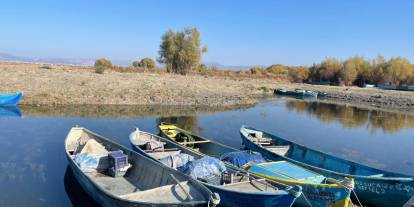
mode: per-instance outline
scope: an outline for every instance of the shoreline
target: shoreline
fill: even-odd
[[[215,107],[233,108],[251,106],[257,103],[263,98],[274,97],[273,90],[277,88],[284,88],[292,91],[297,88],[316,91],[326,92],[328,96],[320,101],[330,101],[340,104],[348,104],[379,109],[414,112],[414,92],[400,91],[389,91],[373,88],[367,88],[332,86],[313,85],[293,83],[268,79],[205,76],[199,75],[181,75],[162,73],[124,73],[113,71],[109,71],[102,74],[96,74],[93,67],[66,65],[51,65],[50,69],[45,69],[42,64],[0,62],[0,75],[5,81],[0,82],[0,93],[13,93],[17,91],[23,91],[25,95],[22,100],[21,105],[44,106],[75,105],[85,105],[146,106],[150,105],[159,106],[202,107],[206,108]]]

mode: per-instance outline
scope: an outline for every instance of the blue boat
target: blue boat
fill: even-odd
[[[3,117],[21,117],[22,115],[19,108],[17,107],[19,106],[0,106],[0,118]]]
[[[295,206],[332,207],[348,207],[350,203],[350,195],[354,184],[352,179],[342,180],[337,180],[329,178],[317,173],[313,172],[294,164],[286,162],[274,162],[268,163],[262,156],[246,151],[242,151],[189,132],[174,125],[160,124],[159,128],[163,136],[189,149],[208,156],[215,157],[241,170],[245,170],[266,179],[291,186],[301,186],[303,195],[296,200],[294,204]]]
[[[20,101],[23,95],[22,91],[14,94],[0,94],[0,106],[10,106],[17,105]]]
[[[261,153],[266,158],[277,161],[286,161],[291,162],[313,171],[329,177],[338,179],[351,178],[355,179],[355,191],[357,196],[361,202],[368,205],[388,207],[391,206],[403,206],[408,200],[414,196],[414,181],[413,176],[390,172],[383,170],[374,168],[336,157],[301,145],[281,138],[275,135],[265,132],[261,130],[246,126],[242,126],[240,130],[241,137],[243,141],[243,145],[247,148]],[[256,141],[258,140],[269,140],[265,143]]]
[[[213,182],[202,180],[201,182],[214,193],[218,193],[220,196],[220,206],[235,207],[249,206],[250,207],[272,207],[270,206],[290,207],[301,194],[301,188],[298,186],[291,187],[283,184],[274,182],[252,175],[250,175],[246,172],[227,164],[226,165],[226,174],[221,175],[221,182]],[[135,151],[152,159],[158,162],[169,157],[173,160],[174,155],[182,154],[191,155],[196,161],[206,156],[189,149],[186,147],[171,140],[146,132],[135,130],[129,137],[131,144]],[[152,150],[147,150],[146,143],[150,143],[162,143],[163,145],[162,150],[159,148]],[[168,166],[174,168],[175,164],[172,164]],[[212,150],[213,150],[218,148],[213,146]]]

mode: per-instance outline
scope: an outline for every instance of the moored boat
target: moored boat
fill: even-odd
[[[330,155],[304,146],[287,140],[261,130],[246,126],[242,126],[240,130],[241,137],[243,141],[244,146],[251,150],[259,152],[266,158],[276,161],[287,161],[301,166],[305,168],[321,174],[325,176],[338,179],[351,178],[355,179],[355,191],[357,196],[362,203],[375,206],[403,206],[410,198],[414,196],[414,181],[413,176],[405,175],[386,171],[359,164],[355,162]]]
[[[23,93],[22,92],[18,92],[14,94],[0,94],[0,106],[10,106],[17,105],[20,101],[23,95]]]
[[[0,106],[0,118],[3,117],[21,117],[22,115],[21,111],[20,110],[18,107],[19,106]]]
[[[311,91],[299,89],[295,89],[294,91],[290,91],[285,89],[276,89],[274,92],[275,94],[280,95],[292,96],[298,98],[318,98],[318,92]]]
[[[293,186],[298,184],[302,187],[304,196],[299,197],[295,203],[295,204],[301,206],[309,206],[309,202],[312,206],[319,207],[327,206],[344,207],[349,206],[350,202],[350,195],[353,183],[353,180],[339,180],[331,179],[317,173],[312,172],[294,164],[286,162],[273,163],[266,163],[247,165],[243,168],[253,174],[281,183]],[[223,160],[223,156],[230,153],[238,153],[240,150],[221,144],[179,128],[174,125],[166,125],[164,124],[159,126],[161,132],[164,136],[189,149],[205,155],[212,156]],[[230,163],[234,166],[235,163]]]
[[[214,192],[220,194],[220,206],[253,206],[251,207],[260,206],[291,206],[297,198],[302,194],[299,186],[291,187],[280,183],[276,183],[259,177],[250,175],[244,171],[225,163],[226,171],[222,174],[217,176],[218,182],[210,177],[209,179],[200,179],[204,185]],[[193,158],[197,161],[207,157],[196,150],[188,148],[171,140],[146,132],[136,130],[130,134],[130,141],[134,149],[138,152],[160,162],[166,163],[165,160],[175,160],[178,155],[187,155]],[[171,164],[167,162],[170,167],[178,170],[186,167],[177,167],[177,164]],[[156,148],[148,150],[148,143],[152,143]],[[195,145],[207,142],[191,142]],[[188,164],[180,164],[184,166],[188,166]]]
[[[181,173],[179,173],[163,165],[111,141],[84,128],[74,127],[70,131],[65,140],[65,150],[69,165],[75,177],[86,192],[98,203],[102,206],[151,207],[160,206],[164,207],[169,206],[214,206],[215,200],[211,191],[206,188],[197,181]],[[128,164],[127,170],[124,175],[120,174],[117,167],[115,176],[109,174],[114,169],[106,167],[112,162],[108,155],[120,158],[127,156],[126,161]],[[118,167],[120,163],[114,165]]]

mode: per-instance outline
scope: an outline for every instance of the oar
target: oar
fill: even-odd
[[[171,177],[176,183],[183,191],[192,202],[193,198],[185,189],[181,184],[178,179],[177,180],[173,174],[170,174]]]

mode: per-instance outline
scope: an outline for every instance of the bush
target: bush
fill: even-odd
[[[132,63],[133,67],[140,67],[145,68],[152,69],[156,67],[156,64],[154,60],[150,58],[144,58],[139,61],[135,61]]]
[[[111,68],[113,66],[111,61],[107,59],[103,58],[96,60],[94,65],[95,67],[99,67],[101,66],[107,68]]]
[[[103,74],[106,69],[107,68],[102,66],[99,66],[95,67],[95,72],[99,74]]]
[[[54,69],[49,65],[43,65],[39,67],[42,69]]]
[[[113,66],[110,60],[103,58],[96,60],[94,65],[95,69],[95,72],[99,74],[103,74],[106,69],[109,69],[113,67]]]

